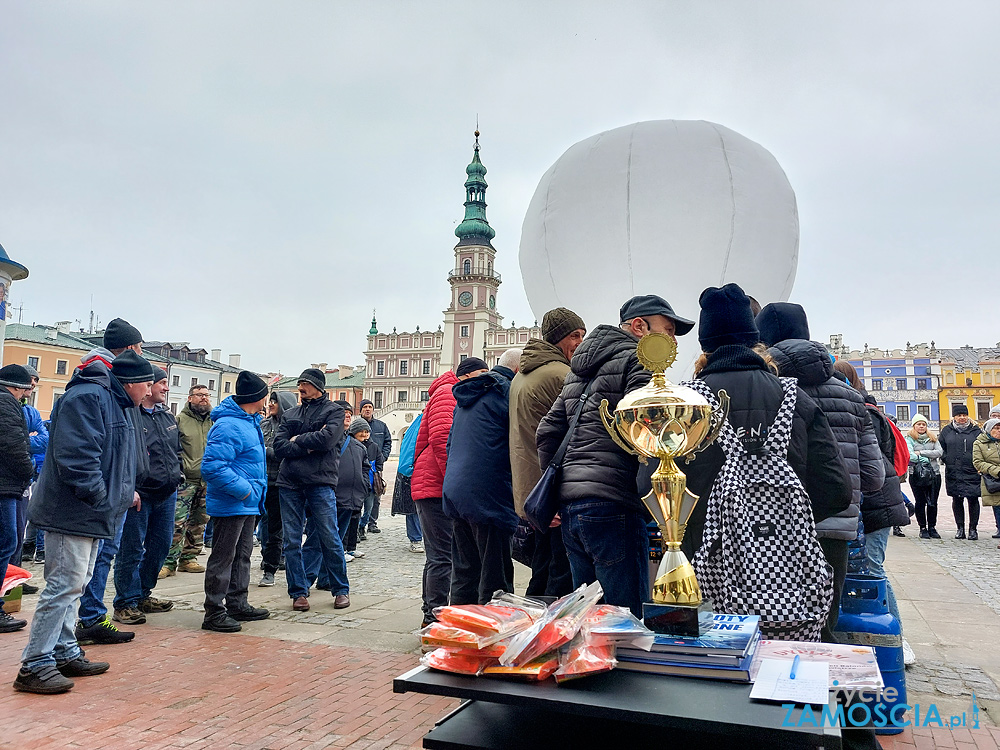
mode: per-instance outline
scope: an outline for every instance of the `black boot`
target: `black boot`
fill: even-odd
[[[964,526],[959,526],[956,534],[954,539],[959,540],[966,539],[966,536]]]
[[[924,539],[930,539],[931,537],[928,529],[922,526],[919,533],[919,538]]]
[[[905,534],[899,526],[894,526],[892,530],[893,536],[900,537],[905,537]]]
[[[968,533],[968,537],[967,535],[968,540],[978,540],[978,533],[976,527],[970,527]]]

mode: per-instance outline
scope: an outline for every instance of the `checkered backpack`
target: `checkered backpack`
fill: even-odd
[[[784,398],[760,454],[748,454],[727,419],[718,440],[727,458],[709,494],[702,545],[693,562],[703,593],[713,601],[716,612],[736,614],[759,614],[762,634],[768,639],[818,641],[833,599],[833,574],[816,537],[811,504],[802,484],[787,460],[797,393],[796,379],[781,378]],[[703,380],[685,383],[716,404],[715,395]]]

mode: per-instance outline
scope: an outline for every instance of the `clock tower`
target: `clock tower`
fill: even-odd
[[[485,359],[486,331],[499,327],[502,317],[497,313],[496,298],[501,279],[494,269],[495,250],[491,243],[496,233],[487,222],[485,196],[487,185],[485,179],[486,169],[480,160],[479,131],[475,132],[474,156],[467,168],[465,211],[464,219],[454,231],[459,240],[454,249],[454,268],[447,274],[451,290],[450,304],[444,312],[444,337],[439,372],[454,368],[464,357],[473,356]]]

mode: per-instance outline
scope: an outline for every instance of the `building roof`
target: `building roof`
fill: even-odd
[[[952,349],[937,349],[938,355],[942,363],[954,362],[959,370],[963,371],[978,372],[980,362],[994,362],[1000,360],[1000,348],[996,347],[981,348],[964,347]]]
[[[95,347],[92,343],[76,335],[62,333],[52,326],[18,324],[20,323],[8,323],[5,332],[5,339],[57,346],[81,350],[85,352]],[[50,337],[55,333],[55,338]]]
[[[352,375],[345,378],[339,378],[339,371],[325,372],[326,389],[336,390],[338,388],[362,388],[364,384],[365,374],[363,369],[361,370],[356,370]],[[273,389],[285,390],[294,389],[298,382],[298,376],[291,376],[283,378],[273,385]]]
[[[461,243],[478,244],[491,247],[490,240],[495,237],[495,231],[489,224],[486,217],[486,207],[485,196],[488,185],[485,180],[486,169],[480,160],[478,139],[480,131],[476,130],[475,135],[474,156],[466,170],[468,178],[465,184],[466,191],[465,214],[463,221],[456,227],[455,232]],[[468,241],[477,240],[473,243]]]

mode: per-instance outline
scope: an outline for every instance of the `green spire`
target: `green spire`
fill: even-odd
[[[375,309],[373,309],[373,315],[371,323],[371,327],[369,331],[369,335],[378,335],[377,324],[375,314]]]
[[[466,170],[468,178],[465,184],[466,191],[465,212],[464,220],[455,228],[455,233],[461,240],[470,239],[485,240],[486,244],[495,236],[495,232],[488,223],[486,216],[486,210],[485,193],[488,186],[485,180],[486,169],[480,160],[478,138],[480,133],[477,128],[475,135],[474,156]]]

